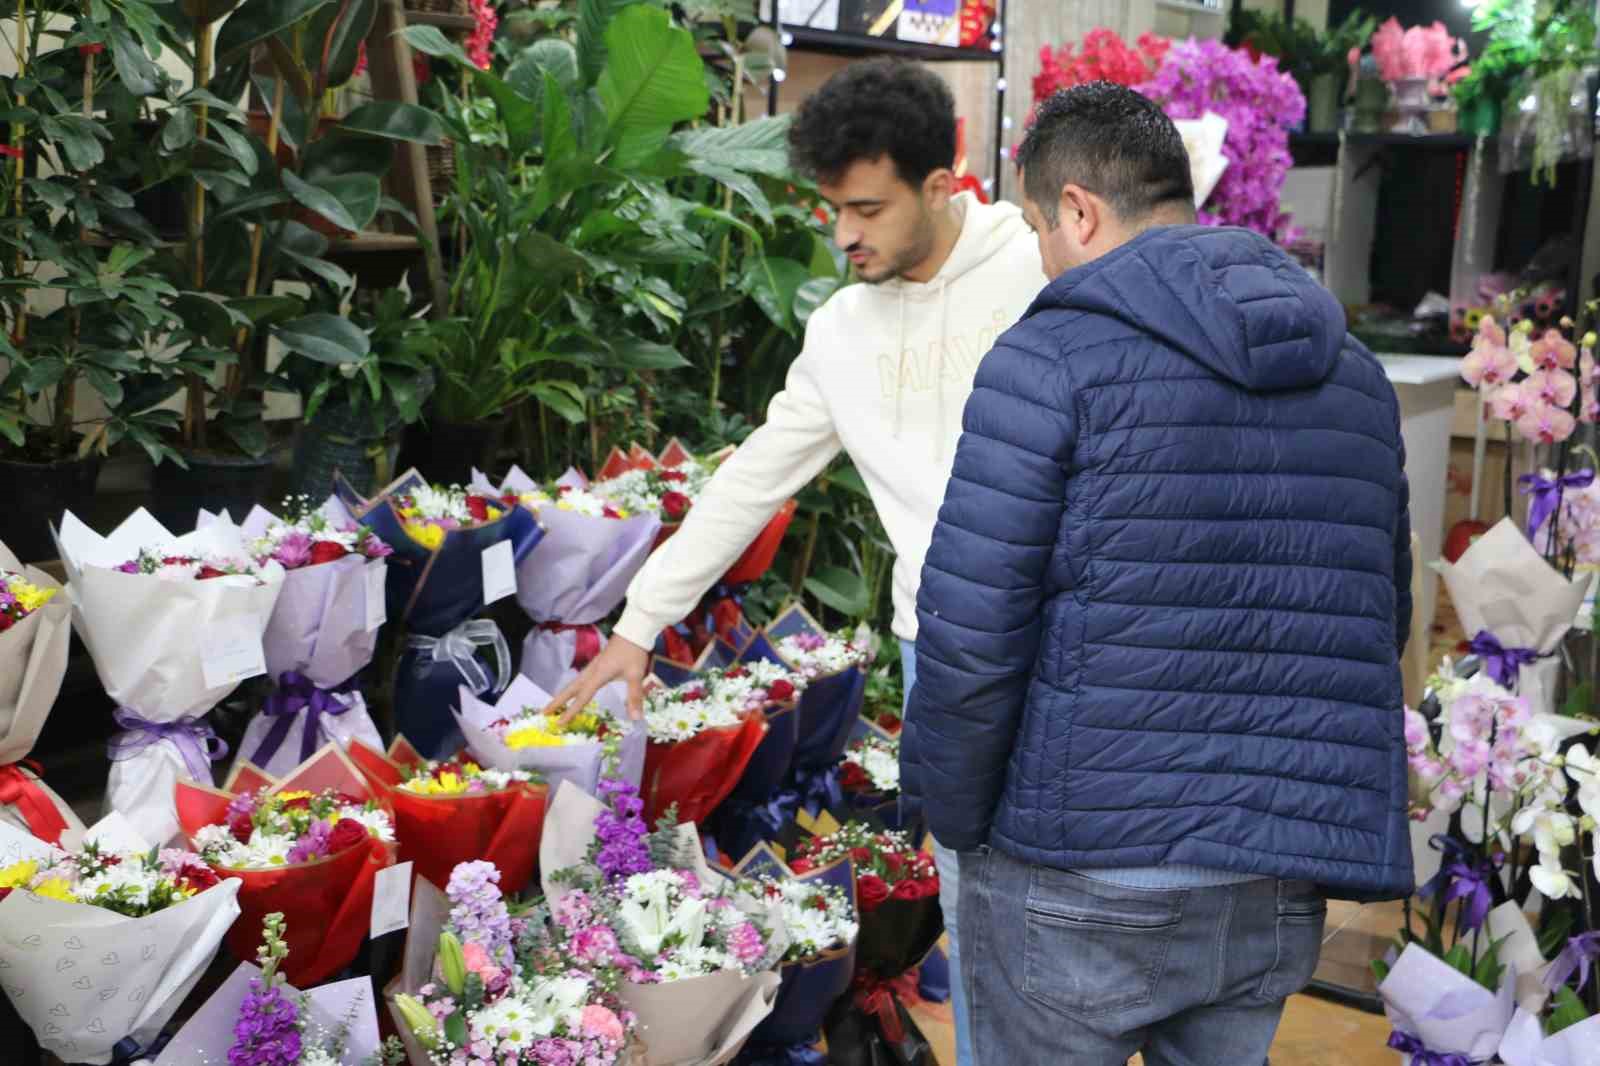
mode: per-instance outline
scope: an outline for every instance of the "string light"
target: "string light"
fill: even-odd
[[[1002,93],[1006,92],[1008,86],[1007,79],[1002,77],[997,80],[996,87],[997,92]]]
[[[787,76],[787,71],[783,68],[775,68],[772,72],[771,77],[774,82],[781,83],[785,81]]]
[[[782,34],[781,39],[783,46],[787,48],[793,46],[794,42],[794,38],[793,34],[785,30]]]
[[[1012,129],[1014,124],[1013,119],[1008,115],[1002,117],[1002,128],[1006,130]]]

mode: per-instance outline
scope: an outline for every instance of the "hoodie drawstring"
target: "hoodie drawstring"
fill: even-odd
[[[905,307],[905,290],[902,284],[897,284],[898,295],[897,362],[896,401],[893,435],[896,440],[900,439],[903,421],[903,395],[906,370]]]

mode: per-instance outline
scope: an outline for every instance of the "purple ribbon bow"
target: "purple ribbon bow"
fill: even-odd
[[[794,784],[801,796],[801,804],[814,819],[823,809],[839,810],[843,805],[844,799],[837,766],[829,766],[821,769],[797,770],[794,776]]]
[[[1600,959],[1600,931],[1591,931],[1570,938],[1547,971],[1544,980],[1545,987],[1552,992],[1566,984],[1575,972],[1579,973],[1579,981],[1575,989],[1581,992],[1589,978],[1591,963]]]
[[[1397,1029],[1392,1032],[1387,1042],[1387,1046],[1411,1057],[1411,1066],[1473,1066],[1475,1061],[1464,1054],[1456,1053],[1442,1053],[1429,1050],[1417,1037]]]
[[[179,752],[191,777],[198,781],[207,782],[211,780],[210,763],[224,758],[229,750],[227,744],[209,726],[197,718],[187,717],[161,722],[146,720],[127,708],[118,707],[113,714],[113,720],[125,731],[112,736],[107,743],[107,755],[113,762],[130,759],[147,748],[163,741],[170,742]]]
[[[1430,847],[1442,852],[1443,858],[1439,872],[1418,890],[1418,896],[1424,898],[1438,898],[1441,909],[1457,899],[1462,901],[1462,927],[1469,932],[1483,925],[1493,904],[1493,893],[1488,883],[1494,867],[1484,860],[1473,861],[1470,850],[1458,840],[1444,835],[1435,835],[1430,840]]]
[[[1540,657],[1535,649],[1523,647],[1504,647],[1493,634],[1486,630],[1480,630],[1469,644],[1469,651],[1480,659],[1489,675],[1497,684],[1507,688],[1514,686],[1519,676],[1521,668],[1534,662]]]
[[[1518,479],[1522,494],[1530,496],[1528,523],[1528,532],[1530,539],[1534,538],[1541,527],[1558,508],[1567,489],[1585,489],[1595,481],[1595,471],[1585,469],[1554,479],[1549,479],[1537,474],[1527,474]]]
[[[349,683],[332,690],[319,687],[306,676],[296,671],[288,671],[279,678],[275,689],[264,701],[261,713],[277,719],[249,761],[264,768],[278,752],[286,739],[297,715],[304,710],[305,716],[301,742],[301,763],[310,759],[317,749],[321,728],[321,715],[342,715],[352,708],[354,701],[343,696],[355,687]]]

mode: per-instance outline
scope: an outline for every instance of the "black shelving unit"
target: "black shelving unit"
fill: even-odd
[[[998,0],[996,16],[989,32],[990,48],[961,48],[801,26],[788,26],[781,22],[779,0],[772,0],[770,25],[787,49],[855,57],[886,55],[931,62],[970,62],[995,64],[997,71],[997,88],[995,108],[994,195],[998,196],[1003,163],[1006,156],[1004,130],[1006,83],[1004,49],[1004,25],[1009,4],[1004,0]],[[775,78],[769,89],[768,101],[769,115],[777,112],[781,82]]]

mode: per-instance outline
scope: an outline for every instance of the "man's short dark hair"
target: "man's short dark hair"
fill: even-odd
[[[1059,91],[1038,106],[1034,123],[1017,153],[1017,165],[1023,172],[1026,196],[1038,206],[1051,228],[1057,225],[1061,188],[1073,183],[1104,199],[1124,221],[1143,221],[1160,209],[1181,207],[1192,213],[1194,191],[1187,151],[1173,122],[1152,100],[1128,88],[1107,82],[1094,82]]]
[[[917,64],[888,59],[856,63],[834,75],[800,107],[788,132],[792,163],[804,173],[827,182],[837,181],[853,163],[890,157],[901,180],[918,188],[932,171],[953,166],[956,147],[955,103],[948,87],[936,74]]]

